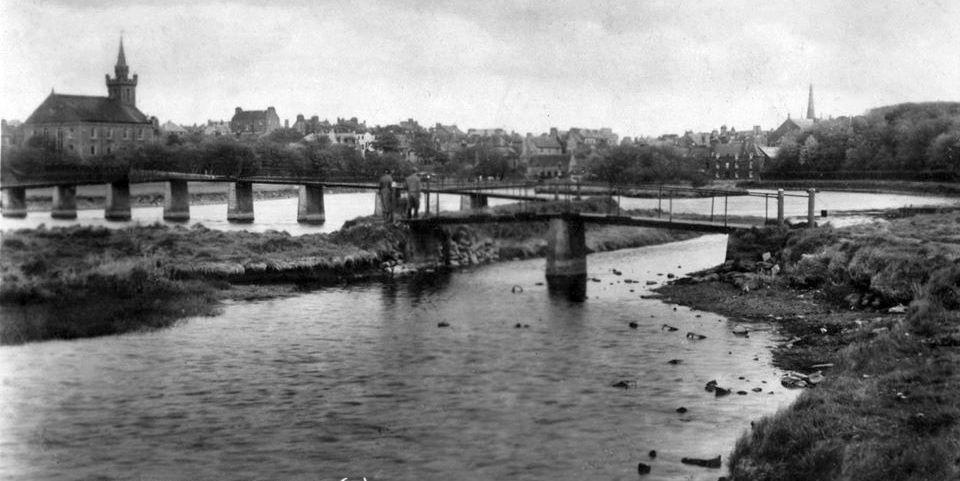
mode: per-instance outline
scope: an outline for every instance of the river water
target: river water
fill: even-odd
[[[325,197],[326,222],[319,226],[297,224],[297,198],[262,200],[256,201],[254,206],[255,222],[248,224],[227,222],[227,204],[191,205],[189,224],[200,223],[213,229],[263,232],[269,230],[286,231],[293,235],[330,232],[340,229],[345,221],[374,213],[375,195],[373,192],[327,193]],[[906,207],[957,205],[960,199],[937,196],[838,192],[818,192],[816,196],[815,212],[818,217],[823,209],[829,213],[840,211],[873,210]],[[31,211],[25,219],[0,218],[0,230],[27,228],[34,228],[42,224],[48,226],[91,225],[121,227],[138,224],[163,223],[161,207],[137,207],[132,209],[132,220],[128,222],[106,221],[102,209],[79,210],[77,220],[64,220],[52,219],[49,212]],[[730,215],[765,216],[772,219],[776,217],[776,198],[766,200],[762,197],[750,196],[714,198],[675,199],[672,203],[673,212],[709,215],[712,211],[720,220],[725,208]],[[806,219],[808,205],[805,192],[788,192],[791,196],[785,197],[785,216]],[[619,201],[624,209],[670,209],[670,200],[623,198]],[[440,209],[445,210],[456,210],[460,208],[460,196],[440,194]],[[516,201],[491,198],[489,204],[494,206]],[[431,210],[435,211],[437,196],[431,196]],[[512,194],[524,193],[532,195],[532,191],[507,191]],[[819,223],[830,219],[818,218]],[[547,194],[540,194],[544,197],[552,197]],[[425,207],[422,200],[421,211]]]
[[[544,480],[635,479],[638,461],[653,465],[652,479],[714,480],[725,471],[680,464],[680,457],[726,457],[751,421],[789,403],[797,393],[780,387],[769,349],[775,341],[771,332],[755,332],[747,339],[730,334],[735,321],[649,298],[645,281],[664,282],[668,273],[682,274],[722,262],[727,237],[712,235],[673,244],[590,255],[587,301],[574,303],[542,286],[544,260],[506,262],[449,273],[321,289],[282,299],[230,303],[217,317],[189,319],[175,327],[147,333],[0,347],[0,478],[44,480],[107,479],[179,480],[252,479]],[[711,380],[748,394],[716,398],[703,387]],[[687,331],[708,336],[699,342],[685,338]],[[629,389],[611,387],[620,380],[629,381]],[[680,328],[675,333],[661,328],[665,323]]]

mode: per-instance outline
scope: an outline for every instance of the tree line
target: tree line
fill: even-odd
[[[767,163],[766,178],[798,178],[821,177],[825,178],[866,177],[920,180],[960,180],[960,102],[932,102],[928,103],[907,103],[873,109],[862,116],[821,121],[814,124],[811,128],[784,136],[776,162]]]

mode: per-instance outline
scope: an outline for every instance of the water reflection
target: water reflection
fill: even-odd
[[[552,275],[546,276],[548,289],[550,296],[556,298],[562,298],[572,302],[583,302],[586,298],[586,291],[587,277],[585,273],[582,275],[576,275],[562,276]]]

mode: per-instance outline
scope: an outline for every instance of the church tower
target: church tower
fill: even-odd
[[[126,106],[135,107],[135,100],[136,86],[138,81],[138,77],[135,73],[132,78],[129,78],[129,68],[127,66],[121,37],[117,63],[115,66],[115,78],[111,79],[109,75],[106,75],[106,82],[108,89],[108,98],[112,100],[117,101]]]
[[[809,87],[809,93],[807,111],[806,118],[811,120],[815,120],[814,100],[812,82]]]

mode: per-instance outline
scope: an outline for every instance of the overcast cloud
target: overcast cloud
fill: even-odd
[[[861,113],[871,107],[909,101],[960,100],[960,1],[701,1],[595,2],[571,1],[515,2],[482,1],[462,2],[387,1],[337,2],[287,1],[276,5],[265,2],[164,1],[0,2],[1,117],[24,120],[54,88],[59,93],[106,95],[104,74],[112,74],[121,30],[130,71],[139,74],[138,107],[149,115],[187,125],[213,119],[229,120],[236,105],[248,110],[275,106],[282,119],[294,120],[298,113],[332,119],[355,116],[381,126],[411,117],[426,125],[455,123],[462,127],[503,127],[521,132],[542,132],[552,126],[611,127],[622,135],[681,133],[686,129],[709,130],[725,124],[744,129],[756,124],[769,129],[805,109],[808,84],[814,83],[817,112],[827,117]]]

